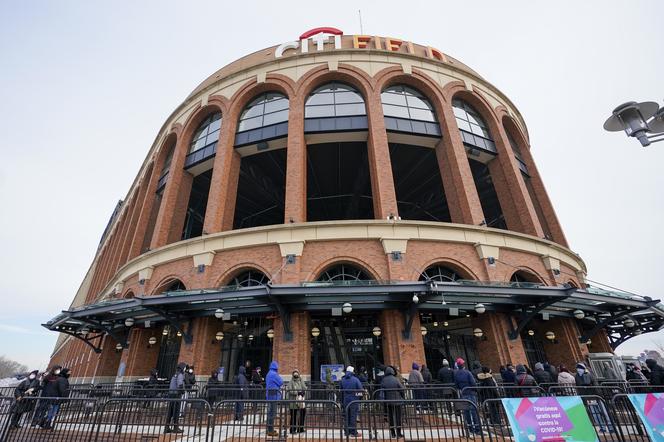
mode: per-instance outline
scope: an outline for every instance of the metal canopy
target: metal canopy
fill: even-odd
[[[586,313],[586,330],[581,339],[584,343],[602,329],[606,330],[613,347],[634,336],[637,329],[643,334],[664,327],[664,305],[650,298],[590,288],[582,290],[570,287],[551,287],[528,283],[485,283],[474,281],[440,282],[430,280],[403,282],[375,281],[360,281],[337,283],[330,282],[255,286],[168,292],[153,296],[137,296],[131,299],[109,300],[65,311],[42,325],[47,329],[68,334],[80,339],[99,352],[100,346],[91,344],[107,333],[126,348],[129,328],[123,322],[128,318],[134,319],[134,327],[144,327],[147,320],[151,324],[167,324],[182,332],[186,342],[191,342],[192,336],[185,330],[184,323],[196,317],[213,316],[216,309],[221,308],[232,317],[269,314],[281,317],[286,340],[292,336],[289,324],[290,313],[297,311],[330,311],[350,301],[354,311],[372,311],[384,309],[397,309],[404,312],[405,336],[409,335],[413,317],[418,312],[442,312],[454,308],[461,312],[472,312],[476,303],[483,303],[487,311],[505,312],[516,315],[519,323],[509,336],[512,340],[538,314],[560,317],[573,317],[573,310],[580,309]],[[630,329],[622,323],[629,317],[637,324]],[[419,303],[413,304],[413,294],[418,294]]]

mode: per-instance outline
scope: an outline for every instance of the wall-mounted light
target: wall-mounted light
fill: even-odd
[[[215,341],[219,342],[223,340],[224,338],[224,333],[221,331],[220,331],[215,334]]]
[[[148,348],[150,348],[156,344],[157,342],[157,338],[153,336],[148,339]]]
[[[266,333],[266,334],[269,339],[273,339],[275,335],[275,333],[273,329],[268,329]]]
[[[427,328],[423,326],[420,327],[422,328],[420,328],[422,336],[426,336],[426,335],[428,332]]]
[[[582,320],[580,319],[584,319],[585,315],[585,314],[582,310],[578,309],[573,311],[573,316],[577,319]]]
[[[478,338],[481,338],[483,335],[483,330],[479,328],[475,328],[473,331],[473,335]]]
[[[224,310],[221,308],[219,308],[215,310],[214,314],[215,318],[219,319],[223,318],[224,314]]]
[[[529,336],[533,336],[535,335],[535,331],[531,329],[530,328],[527,332]]]
[[[178,336],[176,337],[182,337],[182,333],[181,331],[177,331],[176,335]]]
[[[313,327],[311,330],[311,335],[315,338],[319,336],[320,334],[320,329],[317,327]]]
[[[486,309],[486,307],[481,303],[477,303],[474,308],[475,310],[478,314],[482,314],[485,313]]]
[[[134,319],[130,317],[125,319],[124,323],[126,327],[131,327],[133,326],[135,321],[134,320]]]
[[[556,337],[554,332],[551,331],[547,331],[545,334],[546,339],[550,341],[554,341]]]
[[[443,322],[443,327],[448,327],[449,323],[446,321]]]
[[[433,327],[438,327],[439,323],[436,321],[433,322]]]
[[[628,328],[633,328],[636,324],[634,320],[630,318],[628,318],[624,320],[623,325]]]
[[[348,302],[345,302],[342,307],[342,311],[347,314],[351,313],[352,311],[352,304]]]
[[[417,304],[419,301],[419,296],[418,298],[417,294],[413,294],[412,301],[413,303]]]
[[[162,329],[162,334],[163,336],[167,336],[169,333],[169,329],[168,327],[164,327],[163,331]]]
[[[381,328],[377,326],[375,326],[372,330],[372,334],[376,337],[377,337],[381,336],[382,332]]]
[[[123,349],[123,345],[119,343],[115,346],[116,352],[121,352]]]
[[[252,341],[254,340],[254,336],[253,334],[249,334],[248,339],[247,337],[248,341]]]

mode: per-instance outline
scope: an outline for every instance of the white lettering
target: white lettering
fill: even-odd
[[[292,42],[287,42],[282,44],[278,46],[275,52],[275,57],[278,58],[282,57],[284,52],[289,49],[297,49],[300,45],[301,44],[297,41],[290,41]]]

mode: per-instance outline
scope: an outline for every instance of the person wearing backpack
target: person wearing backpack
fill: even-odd
[[[519,364],[516,367],[516,376],[515,378],[517,387],[536,387],[538,386],[537,382],[534,377],[527,373],[525,365]],[[523,396],[539,396],[539,390],[535,388],[530,389],[524,388],[520,389]]]

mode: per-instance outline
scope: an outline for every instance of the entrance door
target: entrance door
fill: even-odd
[[[177,333],[175,329],[171,327],[165,326],[164,330],[168,331],[166,335],[162,334],[156,370],[157,369],[159,378],[165,378],[170,379],[175,372],[177,365],[180,351],[181,337],[177,336]]]
[[[543,363],[548,361],[542,342],[530,336],[522,336],[522,340],[526,357],[528,361],[528,364],[533,370],[536,363],[539,362]]]
[[[467,368],[471,366],[472,362],[477,361],[483,362],[488,364],[491,361],[482,361],[480,356],[476,348],[476,339],[472,334],[472,329],[465,329],[445,330],[430,330],[424,338],[424,344],[426,363],[432,373],[436,373],[442,366],[442,360],[446,358],[452,367],[456,359],[460,357],[466,361]]]
[[[224,332],[225,336],[221,344],[221,351],[220,366],[224,368],[223,380],[233,382],[240,367],[250,360],[252,369],[260,366],[263,377],[267,374],[272,357],[272,342],[267,336],[267,332],[272,326],[272,320],[262,317],[241,319],[234,324],[228,323],[224,324]],[[245,373],[249,379],[251,373]]]
[[[321,381],[321,365],[336,364],[345,366],[352,365],[358,374],[362,366],[366,369],[369,380],[372,381],[374,377],[374,369],[383,364],[382,341],[380,337],[375,337],[372,332],[373,328],[378,325],[375,318],[368,316],[353,316],[340,318],[322,318],[314,322],[321,332],[319,336],[312,341],[312,381]]]

